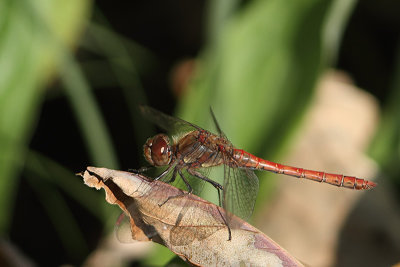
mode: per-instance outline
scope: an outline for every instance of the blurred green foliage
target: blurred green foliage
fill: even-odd
[[[72,54],[84,29],[88,29],[82,46],[104,55],[116,76],[118,84],[123,90],[126,103],[132,119],[131,124],[144,126],[136,129],[136,139],[141,140],[149,134],[150,128],[135,111],[136,104],[145,102],[145,93],[137,70],[138,64],[157,60],[141,47],[130,49],[137,52],[136,57],[129,53],[125,41],[113,31],[104,19],[101,25],[88,21],[92,6],[91,1],[73,0],[44,0],[26,1],[2,0],[0,5],[0,232],[4,237],[8,230],[18,183],[17,177],[22,168],[26,167],[31,174],[30,183],[41,200],[67,251],[72,255],[88,253],[88,247],[71,212],[63,199],[63,194],[67,194],[107,224],[112,210],[103,207],[99,210],[97,204],[105,202],[96,194],[72,178],[73,173],[51,159],[29,150],[28,144],[38,118],[46,87],[54,78],[59,76],[76,117],[88,152],[94,165],[118,169],[119,164],[104,119],[90,89],[90,84]],[[186,94],[177,104],[177,115],[208,129],[213,130],[209,107],[213,108],[221,127],[233,144],[260,156],[273,160],[282,152],[301,121],[314,92],[314,88],[320,74],[334,63],[344,28],[355,1],[339,0],[306,0],[291,2],[276,0],[259,0],[247,1],[225,0],[221,1],[208,1],[206,28],[207,41],[196,63],[196,71]],[[398,66],[393,87],[393,95],[386,111],[381,129],[371,151],[381,164],[390,168],[399,164],[399,107],[398,103],[400,68]],[[262,203],[273,187],[272,180],[263,172],[260,176],[260,193],[257,203]],[[168,263],[167,249],[147,260],[146,264],[159,265]],[[392,168],[394,173],[399,173],[397,168]],[[140,146],[135,153],[142,153]]]
[[[0,130],[0,223],[0,233],[4,234],[8,227],[17,183],[16,178],[26,159],[27,147],[43,99],[44,87],[56,73],[56,66],[61,63],[60,53],[68,53],[59,49],[61,45],[70,45],[75,42],[80,35],[87,19],[90,8],[89,1],[56,1],[41,0],[33,2],[29,1],[15,1],[9,0],[0,2]]]

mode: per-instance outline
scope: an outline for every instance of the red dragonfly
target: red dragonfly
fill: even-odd
[[[370,189],[376,186],[374,182],[354,177],[311,170],[279,164],[259,158],[243,150],[234,147],[222,132],[212,111],[211,114],[219,135],[212,133],[187,121],[167,115],[148,106],[140,106],[141,112],[149,119],[163,129],[172,134],[172,140],[165,134],[160,134],[148,139],[144,146],[144,156],[151,166],[159,167],[164,166],[168,167],[155,179],[161,179],[169,183],[173,182],[178,174],[181,178],[190,192],[194,191],[188,177],[191,176],[207,182],[216,188],[220,198],[220,191],[223,191],[222,207],[247,221],[252,214],[258,190],[258,179],[253,170],[263,170],[311,180],[356,190]],[[220,165],[224,166],[223,186],[208,177],[203,170]],[[147,168],[140,169],[145,171]]]

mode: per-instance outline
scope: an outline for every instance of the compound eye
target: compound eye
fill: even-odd
[[[147,141],[145,145],[145,156],[149,163],[155,166],[163,166],[168,165],[171,159],[171,150],[168,136],[167,136],[163,134],[159,134],[152,138]]]

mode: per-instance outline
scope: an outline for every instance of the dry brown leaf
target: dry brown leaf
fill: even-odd
[[[80,174],[84,179],[85,184],[96,189],[104,188],[107,201],[112,204],[117,204],[129,218],[131,239],[141,241],[153,241],[166,246],[178,256],[194,265],[205,266],[303,266],[301,263],[276,243],[257,229],[235,216],[230,215],[229,223],[232,235],[232,239],[228,241],[229,233],[225,222],[226,212],[221,208],[192,194],[188,194],[168,184],[158,181],[152,181],[145,177],[137,174],[103,168],[88,167],[85,171]]]

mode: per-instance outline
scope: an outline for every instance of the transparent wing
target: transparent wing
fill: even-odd
[[[224,133],[221,129],[214,113],[211,107],[210,106],[210,111],[213,121],[218,133],[221,136],[219,137],[223,137],[227,139],[225,134]]]
[[[166,131],[172,136],[178,136],[184,133],[189,132],[195,130],[204,130],[198,126],[184,120],[170,116],[159,111],[151,107],[140,105],[139,108],[144,117],[145,117],[152,122],[158,126]]]
[[[219,212],[215,212],[215,206],[206,204],[202,201],[189,201],[187,200],[170,232],[170,239],[172,244],[179,246],[187,245],[196,240],[200,241],[210,236],[221,229],[227,229],[223,215]],[[192,195],[187,197],[193,199]],[[228,239],[228,232],[227,237]]]
[[[253,212],[259,186],[258,178],[252,170],[228,166],[226,163],[224,166],[224,188],[223,207],[230,212],[241,218],[245,220],[249,219]]]
[[[241,169],[235,166],[230,166],[232,161],[227,154],[224,158],[224,181],[223,208],[245,220],[249,219],[253,212],[259,186],[258,178],[252,170],[246,169]],[[215,126],[220,136],[227,140],[228,144],[233,147],[220,127],[213,110],[210,107],[210,112],[212,116]]]

